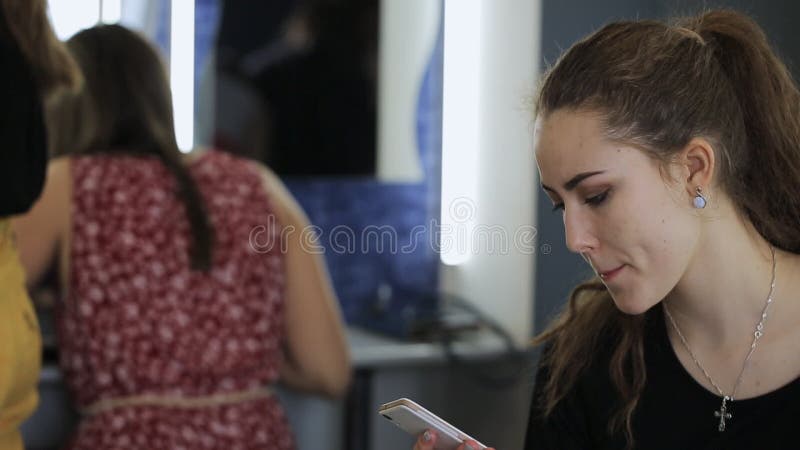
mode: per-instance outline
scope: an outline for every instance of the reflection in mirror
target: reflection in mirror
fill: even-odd
[[[262,161],[280,175],[347,176],[374,176],[376,161],[376,102],[379,1],[375,0],[275,0],[269,1],[224,1],[217,42],[217,73],[215,145]]]

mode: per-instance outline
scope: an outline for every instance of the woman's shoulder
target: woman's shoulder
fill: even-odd
[[[261,186],[266,193],[270,200],[271,205],[280,222],[286,224],[298,226],[304,226],[308,224],[308,219],[305,213],[290,191],[281,179],[280,176],[267,166],[257,161],[243,158],[232,155],[224,156],[231,161],[235,161],[245,167],[257,174]]]
[[[258,161],[215,149],[207,149],[187,157],[186,162],[192,170],[195,176],[203,182],[217,182],[224,179],[232,180],[258,189],[261,194],[266,195],[270,208],[282,223],[303,223],[305,216],[300,207],[288,189],[281,180],[279,176],[268,167]]]
[[[188,154],[183,155],[183,161],[193,172],[206,175],[231,176],[243,180],[250,180],[254,177],[260,179],[261,173],[260,164],[256,161],[232,154],[225,151],[211,148],[213,149],[201,149]]]

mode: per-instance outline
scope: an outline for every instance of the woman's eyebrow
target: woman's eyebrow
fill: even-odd
[[[571,191],[574,189],[584,180],[595,175],[601,174],[605,172],[603,169],[599,171],[595,171],[579,173],[566,182],[563,186],[566,191]],[[542,188],[551,192],[555,192],[554,189],[542,183]]]

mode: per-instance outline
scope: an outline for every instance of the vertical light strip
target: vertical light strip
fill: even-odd
[[[170,48],[170,75],[177,144],[181,151],[188,152],[192,150],[194,135],[194,53],[195,0],[172,0],[171,5]]]
[[[480,109],[482,28],[483,0],[445,0],[444,11],[444,30],[442,154],[441,222],[442,226],[440,256],[442,262],[447,265],[459,265],[469,260],[473,251],[473,231],[475,226],[478,201],[477,195],[478,161],[480,146]]]
[[[121,18],[121,6],[122,0],[101,0],[101,22],[108,24],[114,24],[119,22]]]

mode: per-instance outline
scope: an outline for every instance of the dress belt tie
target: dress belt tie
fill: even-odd
[[[192,409],[234,404],[273,396],[273,390],[268,387],[259,387],[250,390],[202,396],[192,396],[192,397],[149,394],[101,399],[84,408],[80,408],[80,413],[85,416],[91,416],[114,409],[137,406],[156,406]]]

